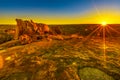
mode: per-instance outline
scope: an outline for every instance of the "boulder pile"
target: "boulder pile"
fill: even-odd
[[[19,39],[22,44],[25,44],[30,43],[34,41],[36,41],[44,37],[48,37],[47,36],[50,32],[50,27],[49,29],[48,25],[41,23],[36,23],[31,20],[31,21],[24,20],[26,21],[24,21],[20,19],[16,19],[17,25],[16,31],[14,39]]]

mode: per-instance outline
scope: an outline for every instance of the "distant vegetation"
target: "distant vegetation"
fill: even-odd
[[[87,36],[98,27],[102,27],[101,24],[74,24],[70,25],[49,25],[51,28],[58,27],[62,30],[62,33],[66,35],[75,34],[79,34],[83,36]],[[111,30],[112,29],[109,30],[111,35],[114,36],[119,36],[120,34],[120,33],[117,33],[120,31],[120,24],[109,24],[107,25],[111,27],[115,30]],[[117,32],[113,31],[116,30],[119,31]],[[97,32],[98,32],[98,31],[97,30]],[[108,33],[108,32],[107,31],[107,33]],[[96,34],[96,33],[95,32],[95,34]],[[102,34],[102,33],[101,32],[101,34]]]

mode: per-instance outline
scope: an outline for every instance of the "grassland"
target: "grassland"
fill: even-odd
[[[63,38],[64,37],[69,36],[73,34],[76,34],[84,37],[79,39],[77,38],[68,39],[60,40],[56,40],[48,41],[45,39],[39,41],[24,45],[17,44],[13,45],[2,45],[9,41],[5,39],[5,40],[0,48],[1,48],[0,53],[0,55],[3,59],[3,64],[2,62],[0,63],[4,65],[3,66],[0,70],[0,80],[120,80],[120,46],[120,38],[119,33],[120,29],[120,25],[108,25],[110,26],[118,32],[116,32],[113,30],[109,31],[112,33],[107,36],[106,37],[106,43],[105,54],[104,56],[103,40],[102,35],[97,35],[98,31],[97,31],[93,34],[91,34],[96,28],[99,25],[93,25],[84,24],[80,25],[50,25],[50,28],[53,28],[57,26],[61,29]],[[0,26],[0,30],[5,34],[4,31],[6,29],[11,29],[9,28],[15,29],[15,26],[12,26],[12,27],[8,25],[7,27]],[[1,40],[3,39],[2,37]]]

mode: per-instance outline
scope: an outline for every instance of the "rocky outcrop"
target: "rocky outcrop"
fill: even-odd
[[[16,19],[17,25],[15,37],[13,38],[18,39],[20,40],[22,44],[30,43],[39,39],[42,39],[40,38],[44,35],[45,37],[47,33],[48,34],[50,31],[49,27],[48,26],[48,25],[41,23],[36,23],[31,20],[31,21],[24,20],[26,21],[24,21],[20,19]]]

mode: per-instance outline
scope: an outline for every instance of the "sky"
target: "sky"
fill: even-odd
[[[40,23],[53,24],[99,24],[103,22],[105,22],[109,24],[119,24],[120,22],[120,0],[0,0],[0,24],[16,24],[16,23],[15,19],[17,18],[25,20],[31,20],[31,19],[36,22]]]

